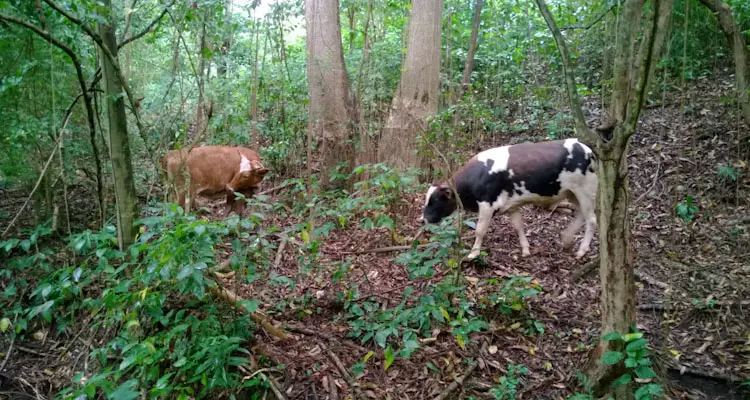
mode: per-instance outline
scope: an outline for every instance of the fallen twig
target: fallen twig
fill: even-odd
[[[274,270],[278,270],[279,267],[281,262],[284,250],[288,241],[288,237],[283,237],[280,242],[275,259],[273,265]]]
[[[647,190],[632,203],[632,207],[638,204],[648,193],[650,193],[658,181],[661,163],[661,158],[659,158],[659,162],[657,164],[656,171],[652,183]]]
[[[248,313],[248,314],[253,321],[260,325],[270,334],[282,340],[287,340],[288,336],[286,333],[272,325],[266,318],[255,312],[249,312],[239,303],[242,299],[231,291],[225,288],[217,287],[219,286],[214,287],[208,286],[209,289],[214,295],[227,302],[237,309]]]
[[[640,280],[665,290],[669,288],[669,285],[663,282],[659,281],[643,272],[635,268],[634,272],[634,276]]]
[[[349,373],[337,355],[330,350],[326,348],[326,352],[329,357],[333,362],[339,370],[343,377],[347,383],[352,389],[353,394],[355,399],[362,399],[364,398],[361,393],[359,387],[357,383],[354,379]]]
[[[287,183],[268,189],[258,193],[258,195],[265,195],[270,194],[285,188],[294,184],[296,182],[287,182]]]
[[[271,378],[267,376],[262,372],[260,372],[259,375],[261,377],[267,382],[275,396],[276,396],[277,400],[286,400],[286,398],[278,388],[278,384]]]
[[[3,361],[0,365],[0,372],[2,372],[6,365],[13,350],[14,343],[16,338],[16,335],[12,335],[8,350],[7,351],[5,357]]]
[[[456,377],[454,381],[443,390],[434,400],[445,400],[451,393],[462,385],[464,381],[471,375],[478,365],[478,363],[476,362],[470,366],[462,377]]]
[[[594,270],[599,268],[600,260],[600,256],[597,256],[573,272],[572,277],[573,282],[577,282]]]

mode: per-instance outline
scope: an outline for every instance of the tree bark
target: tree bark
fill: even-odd
[[[206,69],[206,61],[205,52],[207,48],[206,31],[207,31],[206,26],[208,22],[209,14],[209,10],[207,7],[203,17],[199,48],[199,64],[197,72],[198,94],[198,98],[196,106],[196,112],[194,130],[194,136],[187,139],[192,146],[196,144],[201,140],[205,116],[204,104],[205,100],[204,97]]]
[[[475,54],[477,46],[478,31],[481,20],[481,12],[483,5],[482,0],[476,0],[472,25],[472,29],[470,38],[470,42],[467,56],[464,65],[462,76],[461,84],[457,92],[453,102],[454,104],[459,101],[471,83],[471,74],[473,71]]]
[[[341,162],[348,162],[351,169],[354,155],[353,130],[352,125],[356,120],[354,109],[354,103],[344,62],[340,26],[338,0],[306,0],[305,5],[305,12],[307,27],[307,62],[308,84],[310,98],[308,128],[317,145],[321,188],[325,189],[340,188],[345,185],[345,181],[330,182],[330,171]]]
[[[601,294],[602,334],[610,332],[627,333],[636,320],[634,270],[628,213],[628,206],[630,198],[627,158],[630,139],[635,131],[639,114],[646,97],[648,85],[663,45],[667,22],[672,9],[673,0],[655,0],[650,3],[652,8],[637,55],[634,50],[639,18],[644,4],[644,0],[626,0],[623,6],[623,21],[629,22],[619,24],[617,43],[615,50],[614,84],[611,120],[604,126],[597,128],[598,135],[588,128],[583,116],[575,85],[575,78],[569,62],[567,46],[544,0],[535,0],[557,43],[560,52],[577,133],[585,141],[592,145],[598,158],[598,172],[599,180],[597,198],[598,211]],[[613,342],[601,340],[591,357],[589,372],[596,395],[612,392],[611,382],[621,376],[626,369],[623,363],[611,366],[597,362],[606,351],[622,351],[622,341]],[[614,390],[617,399],[631,399],[634,391],[626,384]]]
[[[224,11],[224,26],[225,34],[220,51],[222,55],[222,59],[218,62],[217,69],[217,74],[220,76],[224,76],[228,69],[228,65],[229,61],[228,57],[233,41],[232,13],[233,5],[233,0],[226,0]]]
[[[130,147],[128,134],[122,83],[116,73],[115,67],[108,57],[102,54],[100,58],[101,62],[107,100],[109,127],[110,157],[112,161],[117,211],[118,240],[121,251],[133,243],[136,229],[133,223],[137,217],[137,201],[135,191]],[[118,62],[117,55],[118,49],[115,37],[115,26],[110,16],[108,23],[99,23],[98,30],[104,44],[114,57],[114,62]],[[105,7],[111,8],[111,0],[104,0]]]
[[[750,59],[746,41],[741,32],[733,17],[731,8],[728,4],[721,0],[698,0],[705,6],[715,14],[720,28],[726,37],[729,45],[732,49],[735,67],[735,81],[738,98],[745,124],[750,128],[750,96],[748,92],[750,89],[750,72],[748,69],[748,63]]]
[[[422,129],[424,117],[434,114],[438,111],[438,102],[440,82],[441,27],[443,0],[413,0],[409,22],[407,52],[403,63],[400,81],[392,102],[390,112],[383,133],[378,153],[380,160],[385,162],[391,167],[403,169],[410,167],[420,167],[423,161],[417,153],[417,135]]]

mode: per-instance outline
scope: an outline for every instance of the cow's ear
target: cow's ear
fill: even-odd
[[[439,186],[439,188],[440,192],[446,196],[449,200],[452,197],[453,193],[452,189],[449,185],[445,184],[443,184]]]
[[[253,169],[253,173],[259,176],[265,176],[269,171],[268,169],[264,167],[261,167],[254,170]]]

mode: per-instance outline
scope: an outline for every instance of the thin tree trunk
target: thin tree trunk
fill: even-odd
[[[389,166],[402,169],[409,167],[418,167],[422,165],[422,159],[417,153],[417,135],[423,128],[423,117],[437,113],[440,84],[441,29],[443,0],[413,0],[408,32],[408,44],[400,81],[392,102],[389,116],[386,123],[379,149],[379,159],[386,162]]]
[[[750,96],[748,92],[750,89],[750,72],[748,69],[748,62],[750,62],[750,55],[745,38],[733,17],[731,8],[728,4],[721,0],[698,0],[705,6],[711,10],[716,16],[720,28],[726,37],[729,45],[732,49],[735,67],[735,79],[736,89],[740,106],[745,124],[750,128]]]
[[[366,20],[363,31],[363,42],[362,57],[360,61],[357,74],[355,103],[356,101],[355,109],[359,119],[360,128],[359,129],[359,147],[356,159],[358,165],[373,163],[377,161],[377,156],[374,141],[370,134],[369,128],[365,119],[365,112],[362,100],[362,83],[365,75],[364,71],[368,63],[370,51],[370,47],[368,43],[370,39],[369,30],[373,16],[373,0],[368,1]]]
[[[198,92],[198,98],[196,106],[196,110],[195,123],[193,133],[193,137],[188,138],[188,142],[192,144],[197,144],[203,131],[204,117],[204,98],[206,59],[204,55],[207,46],[206,35],[206,26],[208,21],[209,13],[207,8],[203,17],[199,48],[199,64],[197,72]]]
[[[628,209],[630,195],[627,160],[630,139],[635,131],[639,114],[646,97],[648,85],[663,44],[667,22],[671,13],[673,0],[655,0],[651,2],[651,14],[644,31],[640,48],[636,56],[633,49],[638,30],[633,28],[640,19],[630,19],[626,16],[640,16],[643,5],[642,0],[626,0],[622,12],[625,23],[619,24],[618,39],[615,51],[615,88],[613,92],[613,118],[608,124],[597,129],[598,135],[588,128],[585,122],[576,90],[574,74],[569,62],[567,46],[544,0],[535,0],[554,36],[561,54],[568,92],[576,122],[576,134],[593,146],[598,157],[598,222],[599,226],[602,333],[616,332],[622,334],[628,333],[636,317],[635,303],[634,262],[631,249]],[[622,351],[622,341],[601,341],[592,354],[590,370],[591,381],[598,396],[611,391],[610,383],[626,370],[623,362],[610,367],[597,361],[607,351]],[[634,396],[629,384],[615,389],[616,399],[629,399]],[[634,54],[637,61],[633,64]]]
[[[483,4],[482,0],[476,0],[472,25],[472,28],[468,52],[464,65],[460,87],[458,89],[453,102],[454,104],[459,101],[471,83],[471,75],[473,71],[475,54],[477,46],[478,35],[478,31],[481,20],[481,12]]]
[[[347,182],[341,180],[331,183],[329,174],[340,162],[347,162],[349,168],[353,167],[354,148],[352,123],[356,121],[353,98],[343,56],[340,28],[338,0],[307,0],[305,4],[305,13],[307,25],[307,61],[308,83],[310,99],[309,104],[308,129],[317,143],[320,179],[321,189],[344,188]]]
[[[229,62],[228,57],[233,41],[232,13],[233,5],[233,0],[226,0],[224,12],[224,28],[226,32],[220,51],[222,55],[222,59],[217,64],[217,76],[223,77],[226,73],[228,69],[228,64]]]
[[[260,142],[259,133],[257,127],[257,122],[258,114],[257,110],[258,106],[257,98],[259,79],[258,58],[260,43],[259,38],[260,26],[258,26],[258,21],[255,21],[254,27],[255,31],[255,46],[253,70],[253,79],[251,97],[251,122],[250,143],[256,148],[260,148]]]
[[[118,78],[115,71],[115,66],[111,63],[109,57],[100,56],[107,100],[109,122],[110,156],[112,162],[117,209],[118,240],[121,251],[133,242],[136,231],[134,224],[137,214],[137,202],[134,183],[130,148],[125,110],[125,99],[121,94],[123,90],[122,83]],[[116,63],[118,49],[115,37],[115,28],[114,23],[111,19],[108,24],[99,24],[98,30],[104,44],[115,57]],[[104,0],[105,7],[111,7],[111,0]]]

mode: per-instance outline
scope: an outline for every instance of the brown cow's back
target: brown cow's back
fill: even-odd
[[[262,166],[259,155],[249,148],[236,146],[203,146],[192,148],[188,154],[187,149],[171,150],[162,158],[162,166],[167,172],[168,178],[174,182],[180,192],[184,188],[186,172],[180,169],[183,164],[187,167],[190,175],[190,192],[194,194],[210,195],[230,189],[240,191],[259,184],[267,170]],[[250,173],[240,174],[241,168],[247,171],[264,171],[259,174]]]

